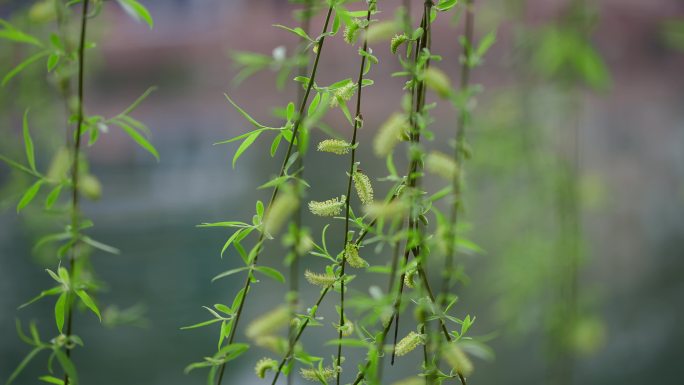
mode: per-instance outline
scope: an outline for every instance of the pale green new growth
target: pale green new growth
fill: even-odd
[[[351,243],[347,243],[345,248],[346,258],[347,263],[352,267],[357,268],[364,268],[368,266],[368,263],[364,259],[360,257],[359,253],[359,249],[358,245]]]
[[[458,167],[453,158],[446,154],[437,151],[433,151],[425,158],[425,165],[428,171],[441,177],[450,182],[458,173]]]
[[[326,367],[321,369],[308,368],[304,368],[300,369],[300,373],[302,377],[307,380],[312,381],[328,380],[333,379],[336,375],[338,371],[330,367]]]
[[[408,36],[404,33],[400,34],[398,34],[394,36],[391,40],[390,45],[390,49],[393,54],[396,54],[399,47],[408,40]]]

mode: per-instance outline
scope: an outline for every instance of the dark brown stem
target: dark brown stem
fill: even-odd
[[[84,92],[84,67],[85,47],[87,19],[89,0],[84,0],[82,8],[81,21],[80,38],[78,52],[78,65],[77,120],[74,135],[73,146],[72,185],[71,230],[73,238],[69,258],[69,275],[71,284],[73,285],[74,277],[77,242],[79,237],[79,221],[80,217],[79,204],[79,157],[81,146],[82,127],[84,120],[83,96]],[[70,296],[67,299],[67,322],[65,334],[67,338],[71,336],[72,332],[73,318],[73,306]],[[64,381],[65,385],[69,385],[69,376],[65,372]],[[66,355],[69,359],[71,355],[71,349],[66,348]]]
[[[314,83],[323,46],[326,36],[322,34],[317,43],[317,47],[316,54],[310,78],[304,96],[300,105],[297,117],[292,130],[292,139],[290,142],[279,173],[279,177],[282,177],[285,173],[287,165],[293,150],[293,146],[295,142],[294,138],[297,138],[300,126],[303,120],[304,113],[310,93]],[[233,343],[238,325],[251,284],[252,278],[251,268],[249,273],[246,278],[243,286],[244,294],[241,299],[234,319],[233,324],[228,340],[228,345]],[[260,234],[256,244],[257,250],[251,267],[256,266],[259,255],[263,249],[264,233],[263,230]],[[217,385],[221,385],[225,370],[226,364],[224,361],[219,370],[219,374],[217,378]],[[323,33],[328,30],[329,23],[333,9],[332,5],[328,10],[325,22],[323,29]],[[273,203],[279,191],[279,185],[273,191],[266,210],[266,214]]]

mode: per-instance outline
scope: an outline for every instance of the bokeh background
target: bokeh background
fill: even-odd
[[[577,295],[572,299],[582,315],[582,328],[573,332],[573,384],[680,384],[679,365],[684,356],[684,279],[684,3],[676,0],[604,0],[583,5],[584,18],[573,13],[577,0],[477,1],[476,38],[497,29],[497,42],[473,76],[483,87],[469,134],[474,158],[467,163],[467,220],[473,225],[469,235],[486,251],[461,259],[469,276],[468,284],[459,286],[459,312],[478,316],[473,334],[486,337],[497,357],[491,362],[478,361],[472,384],[544,384],[554,382],[554,323],[561,296],[553,295],[567,278],[576,283]],[[255,189],[275,173],[280,160],[267,157],[269,141],[261,140],[231,169],[230,162],[236,146],[212,144],[244,132],[249,126],[224,98],[225,91],[261,122],[277,124],[270,111],[294,99],[296,88],[290,81],[281,91],[274,87],[278,71],[265,70],[237,85],[232,80],[238,72],[230,52],[249,50],[269,55],[279,45],[293,52],[297,39],[270,25],[293,25],[291,12],[299,7],[282,0],[145,0],[155,20],[154,31],[132,20],[111,1],[92,25],[90,39],[98,42],[98,49],[89,51],[85,95],[87,112],[110,116],[118,113],[150,85],[159,87],[133,115],[148,124],[162,159],[159,163],[115,129],[88,151],[92,172],[99,177],[104,192],[100,200],[83,207],[96,224],[92,237],[122,248],[120,256],[94,255],[95,269],[108,289],[98,297],[112,325],[131,315],[131,323],[103,328],[91,314],[78,315],[75,326],[87,345],[74,353],[84,384],[204,384],[204,372],[182,373],[184,366],[214,352],[215,330],[182,331],[178,328],[207,319],[201,306],[228,302],[242,283],[242,277],[209,283],[213,275],[239,265],[234,255],[218,256],[227,234],[221,230],[197,229],[196,223],[250,218],[255,198],[267,199],[268,191]],[[0,378],[4,381],[29,349],[15,336],[14,319],[35,320],[46,336],[53,332],[51,299],[18,312],[16,308],[51,283],[43,269],[57,264],[53,254],[34,250],[32,244],[60,222],[34,208],[19,216],[13,208],[29,181],[2,164],[0,172]],[[46,165],[64,138],[63,107],[40,63],[0,90],[0,153],[21,159],[21,116],[28,106],[40,164]],[[376,128],[398,107],[403,82],[389,75],[400,68],[384,43],[374,49],[382,62],[370,73],[376,84],[367,89],[361,143],[370,144]],[[434,50],[445,59],[436,65],[458,83],[460,18],[442,16],[435,27]],[[338,194],[345,181],[330,174],[344,168],[343,161],[311,153],[306,170],[313,200]],[[326,42],[319,77],[325,84],[355,75],[357,51],[337,38]],[[283,301],[284,287],[265,281],[256,286],[246,310],[247,321]],[[0,16],[35,34],[51,28],[26,16],[32,1],[0,1]],[[448,104],[436,108],[433,147],[447,152],[446,139],[452,136],[456,113]],[[255,349],[229,368],[230,383],[258,383],[251,365],[265,352]],[[320,342],[332,338],[328,329],[317,328],[304,338],[313,351],[328,357],[334,349]],[[7,72],[27,48],[0,42],[0,72]],[[360,157],[365,171],[373,177],[385,176],[384,163],[365,150]],[[388,373],[388,384],[418,368],[419,356],[408,356],[408,364]],[[32,385],[44,370],[44,360],[37,359],[17,383]],[[267,264],[281,268],[282,250],[270,246],[264,255]],[[325,122],[346,134],[343,117],[337,110]],[[382,16],[390,17],[401,1],[381,0]],[[317,291],[305,287],[303,303],[311,302]],[[304,221],[318,231],[322,223],[307,215]],[[577,274],[568,278],[568,261],[572,256]],[[320,14],[311,24],[320,29]],[[313,132],[314,141],[326,135]],[[325,310],[326,321],[335,313]]]

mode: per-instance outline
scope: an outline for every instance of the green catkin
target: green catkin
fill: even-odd
[[[368,28],[365,34],[366,39],[370,45],[380,42],[389,40],[397,31],[398,29],[398,24],[394,21],[384,21],[371,24]]]
[[[373,202],[373,198],[374,192],[371,183],[370,178],[366,175],[357,171],[353,175],[353,179],[355,188],[358,196],[361,202],[365,205],[367,205]]]
[[[420,377],[411,377],[404,379],[395,382],[391,385],[424,385],[425,383],[425,379]]]
[[[412,288],[416,287],[415,286],[417,275],[417,269],[415,265],[410,267],[409,267],[404,276],[404,283],[407,287]]]
[[[290,309],[286,306],[280,306],[275,309],[264,314],[250,323],[246,329],[245,333],[248,338],[253,339],[261,336],[270,335],[289,324],[290,320]]]
[[[306,280],[310,283],[314,285],[322,287],[326,287],[330,286],[334,284],[336,280],[335,276],[331,274],[322,274],[311,272],[310,270],[306,270],[304,275]]]
[[[455,343],[449,343],[443,350],[442,356],[451,367],[455,371],[463,376],[468,376],[472,373],[474,369],[473,365],[471,361],[459,346]]]
[[[418,346],[424,343],[424,335],[411,331],[407,336],[403,338],[396,344],[395,349],[395,354],[398,356],[404,356],[412,351]]]
[[[408,36],[404,33],[400,34],[398,34],[394,36],[391,40],[390,47],[391,53],[396,54],[399,47],[408,40]]]
[[[343,37],[344,41],[348,44],[355,44],[357,40],[358,35],[361,25],[361,20],[357,19],[352,19],[351,24],[347,25],[344,30]]]
[[[268,350],[274,353],[281,355],[287,351],[288,347],[288,342],[285,338],[277,336],[269,335],[262,336],[258,336],[254,338],[254,344],[260,347]]]
[[[359,252],[359,248],[356,244],[352,243],[347,243],[345,249],[346,257],[346,261],[351,267],[358,268],[364,268],[368,266],[368,263],[364,259],[360,257]]]
[[[340,214],[344,205],[346,201],[346,198],[343,194],[340,198],[336,198],[330,199],[326,201],[321,202],[317,201],[312,201],[308,203],[308,207],[312,214],[319,216],[328,217],[338,215]]]
[[[374,218],[393,219],[402,217],[407,213],[408,207],[406,203],[402,201],[395,200],[395,201],[387,203],[385,202],[372,202],[364,207],[364,211],[369,217]]]
[[[351,149],[351,145],[347,142],[343,140],[339,139],[327,139],[322,141],[318,144],[317,149],[319,151],[332,153],[340,155],[348,154]]]
[[[337,372],[336,370],[330,367],[327,367],[320,370],[312,368],[301,368],[300,373],[303,378],[310,381],[320,381],[319,376],[324,379],[327,380],[333,379],[336,376]]]
[[[264,230],[269,234],[274,236],[278,233],[282,226],[287,220],[297,209],[299,205],[299,200],[292,190],[293,189],[283,189],[283,193],[278,196],[266,213],[264,220]]]
[[[451,182],[458,173],[458,167],[453,158],[448,155],[441,152],[433,151],[426,157],[425,166],[428,171],[441,177]]]
[[[356,90],[356,83],[352,82],[348,82],[347,84],[334,90],[333,92],[333,96],[330,101],[330,107],[336,107],[341,104],[345,102],[349,101],[354,94]]]
[[[269,370],[276,370],[278,366],[278,362],[276,360],[269,358],[262,358],[256,363],[255,368],[255,372],[258,377],[262,379],[265,378],[266,372]]]
[[[376,136],[375,136],[373,144],[374,153],[379,157],[385,157],[390,154],[396,145],[401,141],[402,135],[407,128],[408,127],[406,117],[400,113],[394,113],[381,125]]]
[[[354,323],[345,318],[345,321],[344,325],[343,325],[338,328],[342,333],[342,335],[346,337],[352,335],[354,331]]]
[[[448,76],[442,71],[437,68],[433,67],[429,67],[424,74],[424,81],[428,88],[429,88],[436,92],[440,97],[444,99],[448,98],[452,91],[451,82]]]

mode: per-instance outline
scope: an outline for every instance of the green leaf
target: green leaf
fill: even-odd
[[[55,305],[55,318],[56,324],[60,333],[61,333],[64,325],[68,294],[67,292],[63,292],[59,297]]]
[[[321,99],[321,94],[317,93],[311,102],[308,108],[307,112],[307,116],[311,116],[314,115],[317,109]]]
[[[259,123],[253,118],[244,110],[237,105],[227,94],[223,94],[229,102],[233,105],[233,107],[237,109],[239,113],[253,125],[258,128],[269,128]]]
[[[49,55],[47,62],[47,71],[50,72],[56,67],[59,62],[60,58],[60,55],[56,53],[53,53]]]
[[[213,319],[195,324],[189,326],[185,326],[180,328],[182,330],[186,330],[198,328],[206,326],[219,322],[224,321],[221,319],[215,319],[217,318]]]
[[[438,4],[434,7],[438,10],[441,11],[447,11],[457,5],[458,1],[459,0],[440,0]]]
[[[81,238],[83,242],[95,248],[108,253],[116,255],[120,254],[120,250],[114,247],[95,240],[89,237],[86,236]]]
[[[63,380],[52,376],[47,375],[37,378],[40,380],[44,382],[52,384],[63,385],[64,383],[64,381]]]
[[[39,191],[41,187],[44,182],[45,181],[41,179],[33,184],[33,185],[26,190],[22,197],[17,206],[17,212],[19,212],[31,202]]]
[[[46,348],[45,346],[39,346],[30,351],[20,363],[10,376],[5,385],[10,385],[36,355]]]
[[[41,47],[42,43],[35,37],[16,29],[16,28],[6,21],[1,19],[0,20],[0,25],[5,28],[0,31],[0,39],[8,40],[20,43],[25,43],[30,44]]]
[[[57,349],[53,349],[54,352],[62,368],[69,378],[69,385],[78,385],[78,375],[74,365],[70,359],[62,350]]]
[[[292,121],[295,117],[295,106],[293,102],[289,102],[291,103],[288,103],[286,111],[286,117],[288,121]]]
[[[314,41],[302,28],[298,27],[294,28],[290,28],[286,26],[278,24],[275,24],[272,26],[283,29],[297,35],[298,36],[310,42]]]
[[[495,42],[496,40],[496,30],[493,30],[483,37],[479,43],[476,52],[476,56],[479,57],[483,56]]]
[[[4,86],[14,77],[23,70],[29,65],[37,61],[43,57],[48,55],[51,52],[47,51],[41,51],[31,56],[20,63],[4,76],[1,85]]]
[[[271,278],[284,284],[285,280],[285,279],[283,275],[277,270],[276,269],[264,266],[257,266],[259,267],[255,267],[255,270],[270,277]]]
[[[126,123],[120,120],[115,120],[115,123],[121,127],[136,143],[155,157],[158,162],[159,160],[159,154],[155,148],[145,137],[132,127]]]
[[[94,314],[96,314],[100,321],[102,321],[102,318],[99,309],[93,300],[87,293],[86,291],[82,290],[76,290],[76,293],[80,298],[84,305],[90,309]]]
[[[45,207],[46,209],[50,209],[58,199],[61,193],[63,186],[61,183],[53,188],[46,198],[45,203]]]
[[[59,294],[63,292],[63,288],[62,286],[58,286],[47,290],[42,291],[40,294],[27,302],[19,306],[18,309],[21,309],[47,296],[50,296]]]
[[[241,144],[237,150],[233,158],[232,163],[232,167],[235,168],[236,163],[239,158],[251,145],[258,138],[262,131],[258,130],[251,133]]]
[[[242,271],[250,269],[250,267],[245,266],[243,267],[237,268],[226,271],[212,278],[212,282],[225,277],[238,273]]]
[[[280,143],[282,139],[282,134],[278,134],[273,140],[271,146],[270,153],[271,157],[274,157]]]
[[[29,109],[26,109],[24,113],[23,120],[23,134],[26,154],[28,163],[31,169],[36,172],[34,147],[32,139],[30,135],[28,123],[28,115]]]
[[[154,26],[154,22],[148,10],[140,3],[136,0],[117,0],[126,13],[127,13],[137,21],[145,21],[151,30]]]

